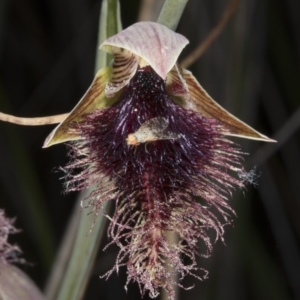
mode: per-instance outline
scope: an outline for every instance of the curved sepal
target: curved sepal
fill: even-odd
[[[191,72],[184,69],[181,69],[178,76],[182,76],[188,88],[188,97],[185,96],[184,100],[186,105],[191,109],[197,112],[206,117],[213,118],[221,122],[223,126],[221,127],[220,132],[225,135],[235,136],[245,138],[264,141],[269,142],[275,142],[275,141],[260,133],[231,114],[211,98],[208,94],[198,82]],[[177,79],[177,84],[179,82]]]
[[[186,109],[192,109],[193,105],[190,101],[189,92],[188,87],[182,73],[182,68],[177,64],[175,64],[175,65],[172,69],[167,75],[166,80],[166,90],[170,96],[175,96],[171,98],[173,98],[174,102],[178,104]]]
[[[105,94],[105,90],[106,86],[110,79],[112,71],[112,67],[105,67],[96,74],[95,78],[90,87],[80,101],[70,113],[65,120],[60,123],[50,134],[46,139],[44,143],[43,148],[56,144],[72,140],[76,140],[80,138],[76,132],[72,128],[71,123],[81,121],[84,115],[96,109],[102,109],[108,107],[114,103],[115,98],[107,98]]]
[[[166,82],[166,86],[167,92],[168,92],[176,96],[186,96],[188,93],[188,88],[186,83],[183,77],[182,70],[182,68],[176,64],[172,69],[167,75]]]
[[[117,34],[109,38],[101,44],[100,48],[110,53],[114,52],[112,47],[116,47],[128,50],[138,56],[152,67],[161,78],[165,79],[168,73],[174,66],[183,48],[188,44],[188,40],[183,36],[158,23],[150,22],[139,22],[131,26]]]

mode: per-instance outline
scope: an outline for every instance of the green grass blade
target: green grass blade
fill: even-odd
[[[82,211],[78,230],[71,258],[64,278],[63,279],[63,283],[56,299],[61,300],[70,299],[74,300],[78,299],[82,299],[85,289],[87,285],[94,262],[105,228],[106,218],[101,214],[97,217],[93,231],[89,234],[93,220],[87,211]],[[109,203],[104,204],[104,211],[109,210]]]
[[[100,15],[98,35],[98,40],[97,47],[99,47],[101,43],[109,37],[113,35],[122,30],[121,20],[120,15],[120,6],[119,1],[111,0],[107,0],[102,2],[102,6]],[[100,69],[109,64],[112,58],[112,56],[103,51],[98,51],[96,58],[95,73]]]
[[[166,0],[158,19],[157,22],[173,30],[175,30],[176,29],[182,14],[188,1],[189,0]]]

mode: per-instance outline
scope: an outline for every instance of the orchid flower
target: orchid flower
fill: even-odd
[[[190,72],[180,67],[176,62],[182,50],[189,43],[186,38],[162,25],[150,22],[139,22],[104,41],[99,48],[113,55],[113,63],[98,72],[90,88],[64,121],[59,124],[46,139],[44,147],[68,141],[70,161],[66,167],[66,191],[78,191],[91,187],[95,187],[86,201],[96,217],[105,201],[115,201],[115,211],[113,217],[107,216],[111,221],[108,231],[112,242],[120,247],[115,266],[107,275],[123,266],[127,266],[128,282],[137,282],[143,294],[148,290],[151,297],[157,296],[161,287],[167,290],[170,299],[174,298],[173,284],[181,285],[182,278],[190,274],[200,279],[206,277],[206,270],[201,277],[196,261],[197,255],[209,256],[212,250],[212,241],[207,231],[214,229],[217,239],[223,240],[224,226],[229,223],[234,212],[228,202],[233,188],[244,188],[249,177],[241,165],[242,153],[236,144],[227,139],[227,135],[264,141],[272,141],[232,115],[213,100],[201,86]],[[169,242],[166,236],[167,231],[178,235],[178,242]],[[200,239],[206,246],[206,251],[202,254],[197,246]],[[174,273],[180,276],[179,283],[174,282]],[[184,264],[183,257],[187,258]]]

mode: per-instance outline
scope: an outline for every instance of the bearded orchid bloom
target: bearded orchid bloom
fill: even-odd
[[[44,147],[68,141],[70,162],[66,167],[66,191],[78,191],[94,186],[87,200],[88,204],[97,215],[105,201],[116,201],[114,216],[110,217],[109,236],[120,248],[114,270],[127,265],[128,280],[137,282],[142,292],[149,291],[151,297],[157,296],[161,287],[167,290],[170,299],[174,298],[174,273],[179,274],[180,279],[189,274],[201,279],[206,273],[202,277],[197,272],[196,255],[208,256],[213,249],[208,230],[215,229],[217,239],[223,239],[224,225],[230,223],[234,212],[227,201],[234,187],[243,188],[248,177],[241,164],[242,153],[234,143],[227,139],[229,135],[264,141],[272,141],[233,116],[214,101],[205,91],[189,71],[182,69],[176,62],[181,51],[188,43],[187,39],[163,26],[152,22],[141,22],[133,25],[102,43],[101,49],[113,54],[113,63],[98,72],[90,88],[66,119],[58,125],[45,141]],[[167,231],[178,234],[178,243],[171,243],[166,237]],[[199,254],[198,240],[203,240],[207,250]]]

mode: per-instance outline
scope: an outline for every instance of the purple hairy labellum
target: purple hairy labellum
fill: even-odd
[[[18,233],[20,231],[14,227],[14,219],[10,219],[5,216],[4,211],[0,209],[0,263],[9,264],[9,263],[24,262],[24,260],[19,258],[21,251],[18,246],[12,245],[8,242],[9,235]]]
[[[86,201],[97,214],[105,201],[115,201],[116,207],[114,214],[110,219],[109,234],[112,241],[120,247],[114,270],[127,265],[128,282],[137,282],[143,294],[148,290],[151,297],[157,296],[161,287],[167,290],[170,299],[174,298],[173,284],[179,284],[183,277],[189,274],[201,279],[196,262],[196,255],[210,256],[213,244],[207,231],[214,229],[217,239],[223,239],[224,225],[230,223],[234,212],[228,202],[233,188],[243,188],[248,177],[241,164],[242,153],[237,145],[227,139],[227,135],[266,141],[272,141],[233,116],[211,99],[190,72],[179,67],[176,63],[178,56],[188,41],[182,36],[156,23],[142,22],[133,25],[105,41],[100,47],[114,55],[113,65],[99,71],[90,88],[68,117],[51,133],[45,142],[45,147],[58,143],[69,141],[70,162],[66,167],[66,191],[78,191],[94,186],[93,190]],[[169,231],[179,236],[177,242],[170,242],[166,236]],[[206,251],[202,254],[197,246],[200,239],[206,246]],[[179,283],[174,282],[174,274],[179,274]]]

